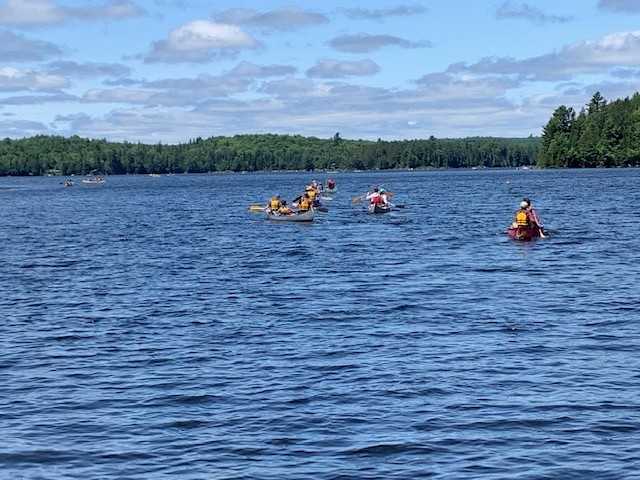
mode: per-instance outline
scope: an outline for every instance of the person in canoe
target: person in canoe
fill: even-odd
[[[308,192],[305,192],[304,194],[299,197],[298,198],[298,205],[299,211],[307,211],[312,208],[313,204],[313,200],[309,196]]]
[[[286,200],[282,200],[279,208],[277,212],[282,215],[287,215],[295,213],[287,204]]]
[[[388,200],[388,193],[384,188],[380,188],[379,191],[379,193],[382,199],[384,205],[388,206],[392,206],[391,205]]]
[[[382,206],[388,206],[388,200],[386,194],[386,190],[382,189],[374,188],[373,192],[367,193],[365,196],[366,199],[370,201],[371,204]]]
[[[328,179],[326,183],[326,187],[327,189],[332,190],[335,188],[335,183],[333,179]]]
[[[542,229],[544,227],[543,226],[542,222],[538,219],[536,212],[532,205],[531,201],[529,197],[525,197],[524,196],[523,201],[527,203],[528,207],[527,208],[528,211],[533,225],[538,227]]]
[[[278,212],[281,206],[280,196],[278,195],[274,195],[270,200],[268,205],[265,208],[265,210],[273,212]]]
[[[513,228],[521,227],[530,228],[536,228],[534,227],[542,228],[543,226],[538,218],[534,208],[533,208],[531,204],[531,200],[526,196],[520,203],[520,208],[516,211],[515,216],[515,220],[512,225]]]
[[[315,202],[319,195],[319,191],[315,185],[311,184],[306,188],[305,192],[311,200],[313,202]]]

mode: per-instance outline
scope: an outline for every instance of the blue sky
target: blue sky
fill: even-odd
[[[558,105],[581,109],[598,90],[608,101],[623,98],[640,90],[640,0],[428,0],[402,3],[370,0],[312,1],[94,0],[0,0],[0,138],[22,138],[40,134],[100,138],[116,141],[175,144],[195,138],[253,133],[273,133],[331,138],[336,132],[346,139],[384,140],[481,136],[517,137],[538,136]]]

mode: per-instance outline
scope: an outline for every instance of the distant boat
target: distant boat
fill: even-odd
[[[89,179],[84,179],[82,180],[83,184],[90,185],[100,185],[105,183],[105,180],[99,177],[95,177],[97,178]]]

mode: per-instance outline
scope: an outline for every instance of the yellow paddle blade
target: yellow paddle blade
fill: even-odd
[[[391,192],[386,191],[385,194],[388,198],[394,197],[392,196],[395,195]]]
[[[539,234],[540,238],[544,238],[546,237],[541,229],[540,231],[539,229]]]
[[[252,205],[248,208],[252,211],[263,211],[264,209],[264,207],[259,205]]]
[[[352,205],[354,205],[358,203],[362,200],[363,197],[361,196],[357,197],[355,197],[351,202]]]

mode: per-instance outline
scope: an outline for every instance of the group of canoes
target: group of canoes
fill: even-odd
[[[331,198],[320,196],[323,194],[337,192],[334,180],[329,180],[325,186],[315,181],[308,185],[303,193],[292,201],[291,207],[277,195],[271,198],[269,204],[264,207],[255,206],[250,208],[266,211],[268,219],[278,221],[314,221],[314,210],[327,211],[326,207],[321,207],[320,198]],[[525,196],[520,204],[514,220],[507,229],[507,235],[511,238],[517,240],[530,240],[534,238],[544,238],[545,234],[543,224],[539,219],[530,199]],[[374,214],[383,214],[391,211],[395,208],[404,208],[404,205],[395,205],[388,200],[394,195],[382,187],[377,187],[360,196],[354,198],[351,202],[353,206],[363,200],[368,200],[367,212]]]
[[[325,212],[329,210],[320,203],[321,198],[326,199],[330,199],[330,197],[323,197],[322,194],[336,192],[337,188],[333,179],[328,179],[326,184],[319,183],[315,180],[307,186],[302,194],[293,199],[290,205],[278,195],[274,195],[270,200],[268,205],[259,208],[267,212],[267,216],[270,220],[279,221],[309,222],[314,220],[314,211],[317,210]],[[250,207],[254,210],[258,209]]]

